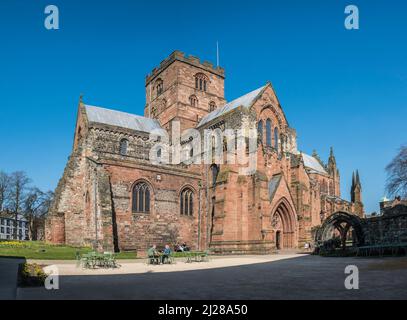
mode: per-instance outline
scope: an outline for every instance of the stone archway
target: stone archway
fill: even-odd
[[[344,212],[336,212],[327,218],[324,222],[319,228],[315,236],[315,244],[320,245],[327,241],[335,238],[335,237],[339,238],[342,249],[346,249],[349,241],[351,241],[353,246],[360,246],[364,244],[364,236],[361,219],[356,215],[350,213]]]
[[[272,213],[271,217],[271,221],[274,237],[274,242],[277,250],[284,249],[288,249],[296,247],[295,235],[296,225],[295,214],[287,200],[283,198],[276,206]]]

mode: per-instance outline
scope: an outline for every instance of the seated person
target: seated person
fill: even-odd
[[[148,255],[149,260],[150,258],[150,263],[152,264],[157,263],[157,265],[159,261],[158,259],[159,255],[156,249],[156,245],[153,245],[152,247],[148,249],[147,253]]]
[[[162,265],[163,264],[164,264],[166,259],[167,260],[168,260],[170,255],[171,255],[171,250],[169,245],[165,245],[165,249],[163,250],[163,254],[161,258]]]
[[[184,251],[190,251],[190,249],[185,242],[182,244],[183,250]]]

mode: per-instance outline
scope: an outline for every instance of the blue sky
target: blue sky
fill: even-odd
[[[349,199],[352,170],[360,169],[365,204],[368,212],[378,211],[378,202],[384,194],[385,168],[400,146],[407,143],[406,121],[407,117],[407,3],[400,1],[285,1],[206,1],[195,2],[188,0],[166,1],[88,1],[0,0],[0,137],[0,169],[7,171],[25,170],[41,189],[54,189],[62,173],[71,149],[79,94],[84,93],[86,103],[142,114],[145,102],[144,85],[145,75],[175,49],[212,61],[216,60],[216,41],[220,42],[220,61],[226,72],[226,96],[229,101],[268,82],[272,82],[291,126],[297,129],[300,150],[310,153],[315,148],[325,161],[329,154],[329,147],[333,145],[341,173],[343,198]],[[344,28],[344,7],[349,4],[358,5],[360,12],[360,30],[349,31]],[[50,4],[58,5],[60,12],[60,30],[50,31],[44,28],[44,7]]]

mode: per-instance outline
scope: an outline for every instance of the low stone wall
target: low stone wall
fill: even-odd
[[[400,204],[393,207],[386,208],[382,215],[364,219],[362,227],[363,226],[365,245],[395,244],[400,243],[407,243],[407,205]]]

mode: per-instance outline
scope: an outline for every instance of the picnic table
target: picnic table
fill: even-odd
[[[80,265],[84,268],[91,268],[93,269],[97,267],[109,268],[113,268],[117,267],[116,259],[114,254],[110,252],[99,253],[95,252],[91,252],[81,255],[83,256],[77,257],[78,263],[78,265]]]
[[[184,251],[186,258],[187,258],[186,263],[199,262],[204,262],[204,261],[208,262],[209,260],[209,255],[207,251],[186,251],[185,253]]]
[[[154,256],[148,256],[147,264],[154,264],[158,265],[162,263],[162,257],[165,255],[161,252],[157,252]],[[168,254],[170,255],[167,255],[166,263],[170,264],[174,264],[175,262],[175,260],[172,254]]]

